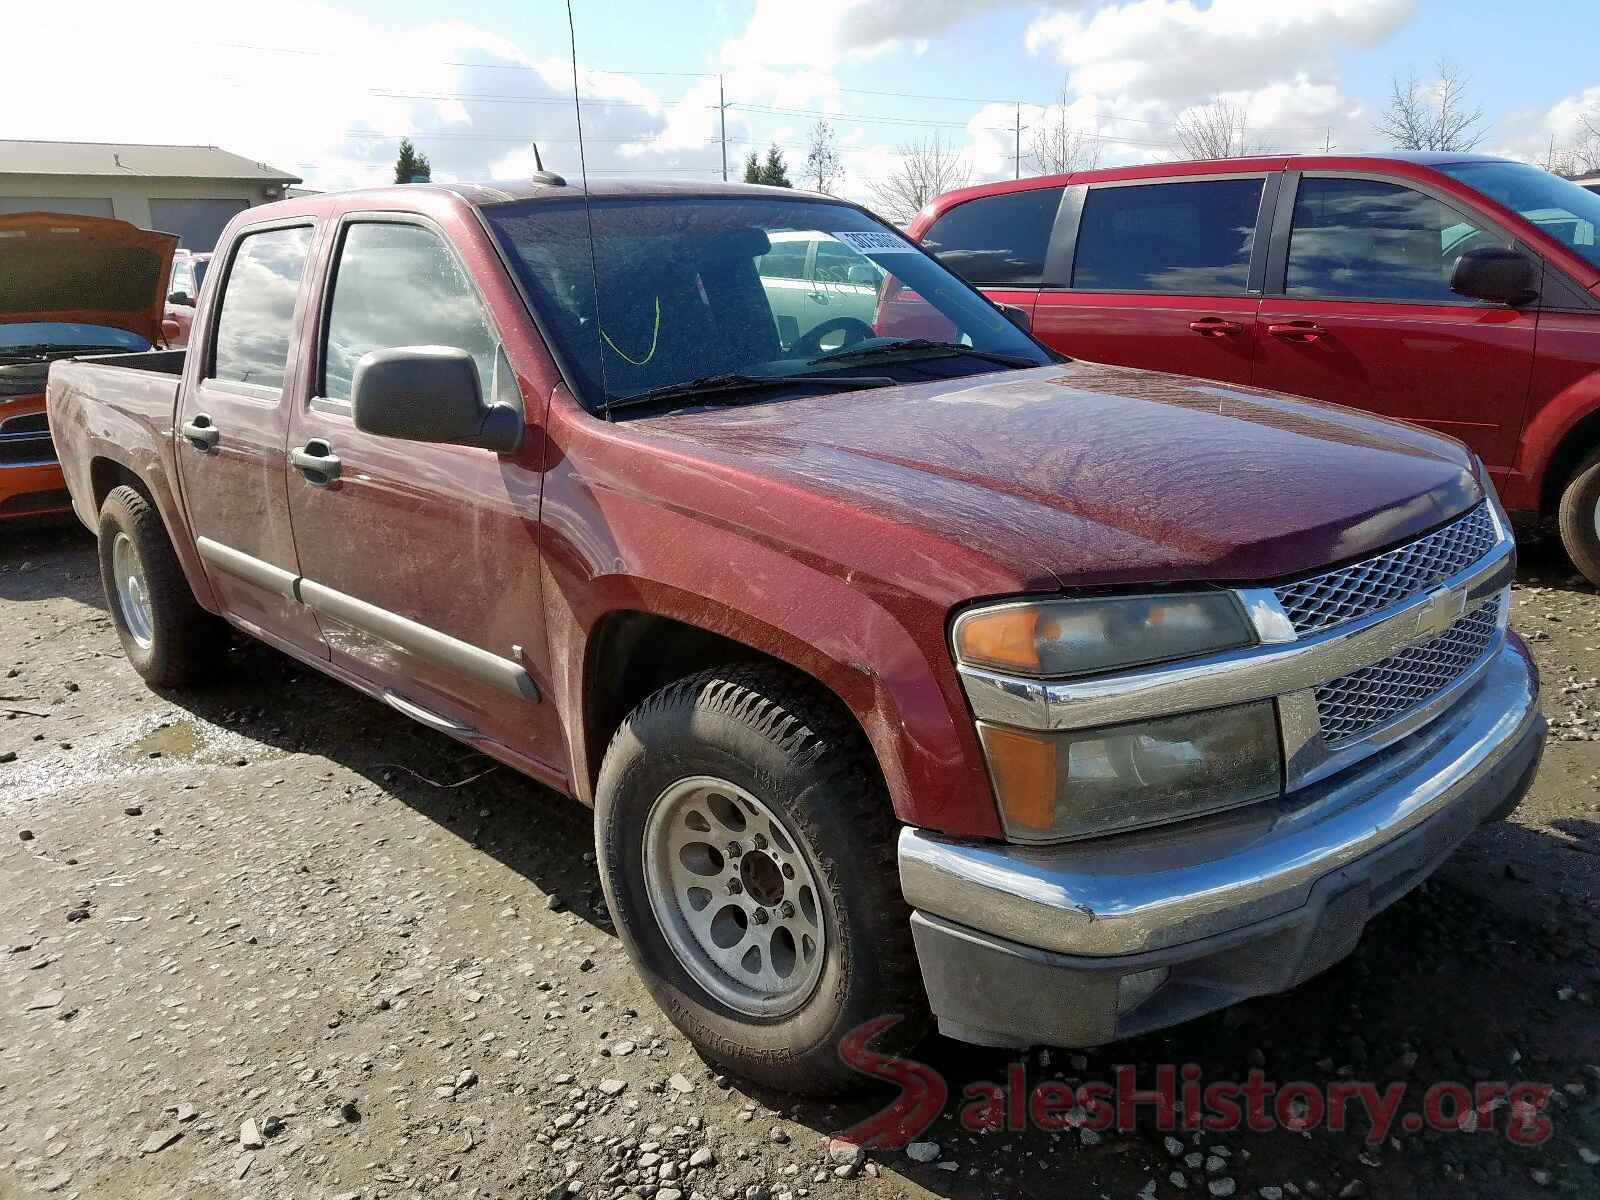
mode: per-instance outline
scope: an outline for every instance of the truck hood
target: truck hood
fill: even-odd
[[[822,496],[834,515],[863,511],[907,532],[976,553],[1032,588],[1203,581],[1238,583],[1276,580],[1366,556],[1435,527],[1478,502],[1484,493],[1472,454],[1450,438],[1357,412],[1267,392],[1123,368],[1074,363],[926,385],[821,396],[642,420],[685,451]],[[864,538],[844,526],[796,529],[756,531],[768,539],[779,535],[817,555]],[[756,503],[737,520],[753,526],[765,519]]]
[[[105,326],[133,332],[155,345],[161,341],[161,325],[171,261],[178,239],[174,235],[144,230],[120,220],[35,212],[0,216],[0,324],[35,322],[68,322]]]

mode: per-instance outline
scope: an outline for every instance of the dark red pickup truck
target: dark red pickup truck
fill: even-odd
[[[98,533],[107,598],[131,665],[156,685],[180,684],[209,668],[229,624],[594,808],[599,869],[617,929],[664,1011],[709,1055],[777,1087],[822,1090],[852,1081],[837,1049],[846,1033],[886,1014],[978,1043],[1095,1045],[1298,983],[1349,953],[1367,920],[1427,875],[1475,826],[1508,813],[1530,783],[1543,745],[1535,670],[1506,621],[1515,555],[1506,520],[1479,460],[1459,443],[1417,428],[1256,390],[1059,360],[937,261],[856,206],[784,189],[610,185],[585,191],[559,184],[508,189],[429,185],[299,199],[241,213],[222,238],[187,350],[60,362],[50,368],[48,410],[77,514]],[[776,309],[766,255],[795,241],[825,245],[850,279],[872,280],[938,339],[887,336],[870,310]]]

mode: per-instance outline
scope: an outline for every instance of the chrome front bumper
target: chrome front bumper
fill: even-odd
[[[1348,954],[1367,919],[1421,881],[1480,823],[1508,813],[1530,783],[1544,741],[1536,672],[1524,644],[1512,634],[1489,664],[1437,719],[1346,770],[1274,801],[1176,825],[1064,845],[1035,847],[958,841],[908,827],[899,838],[899,869],[931,1002],[947,1034],[986,1044],[1094,1044],[1179,1021],[1253,995],[1289,987]],[[1147,995],[1143,989],[1165,968],[1166,982]]]

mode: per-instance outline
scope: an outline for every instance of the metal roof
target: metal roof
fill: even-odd
[[[300,178],[264,163],[251,160],[213,146],[132,144],[16,140],[0,140],[0,174],[95,176],[243,180],[299,183]]]

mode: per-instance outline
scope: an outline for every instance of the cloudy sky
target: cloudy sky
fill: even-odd
[[[1025,0],[575,0],[585,139],[590,172],[717,178],[720,172],[718,85],[724,88],[730,170],[753,148],[777,141],[793,164],[804,159],[807,128],[819,113],[832,117],[845,153],[848,192],[859,196],[894,166],[897,145],[936,134],[961,148],[974,179],[1013,175],[1014,122],[1036,123],[1065,98],[1074,124],[1103,141],[1105,163],[1178,157],[1172,124],[1185,108],[1221,94],[1247,109],[1254,140],[1276,150],[1381,149],[1371,125],[1397,70],[1424,73],[1443,55],[1461,64],[1490,120],[1484,149],[1535,159],[1572,132],[1585,109],[1600,108],[1600,70],[1587,5],[1573,0],[1532,0],[1514,9],[1490,0]],[[8,22],[5,137],[215,144],[292,171],[319,189],[387,182],[400,135],[411,136],[441,179],[517,178],[532,170],[531,140],[538,140],[547,168],[578,174],[565,3],[560,0],[479,0],[450,10],[427,0],[255,3],[226,0],[164,0],[160,18],[121,0],[30,6],[27,22]]]

